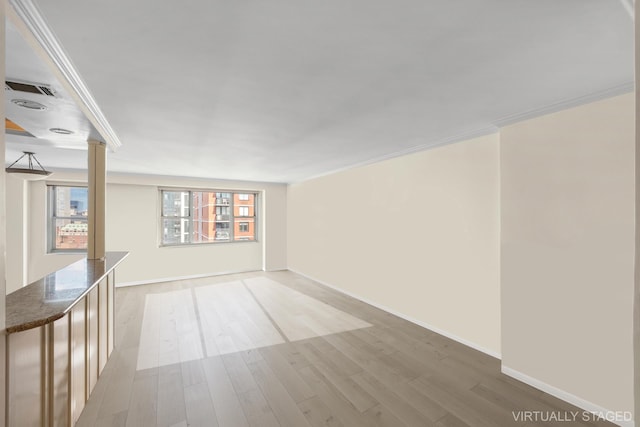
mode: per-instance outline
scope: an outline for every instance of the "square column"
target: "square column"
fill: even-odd
[[[87,142],[89,146],[88,155],[88,236],[87,259],[103,259],[105,256],[105,221],[106,199],[106,145],[98,141],[91,140]]]

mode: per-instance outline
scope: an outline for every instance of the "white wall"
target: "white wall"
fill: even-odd
[[[28,184],[28,201],[30,208],[28,218],[29,222],[28,227],[28,257],[26,261],[27,269],[27,284],[31,283],[84,257],[87,254],[69,254],[61,253],[47,254],[47,236],[46,231],[47,223],[47,202],[46,181],[35,181]],[[19,228],[23,225],[18,222],[9,224],[14,228]],[[86,175],[81,178],[86,184]],[[70,185],[75,182],[69,181]]]
[[[11,208],[6,211],[7,223],[11,225],[6,231],[6,241],[12,243],[6,253],[6,293],[8,294],[18,289],[27,283],[27,267],[26,263],[28,246],[28,238],[27,223],[28,211],[27,182],[21,179],[8,175],[6,182],[6,194],[7,200],[12,200]]]
[[[131,254],[117,270],[119,283],[136,283],[177,278],[266,269],[275,270],[286,268],[286,186],[282,184],[205,180],[184,178],[109,174],[107,189],[106,246],[108,251],[125,250]],[[254,190],[260,192],[261,217],[259,227],[259,241],[179,247],[159,247],[158,241],[159,219],[159,200],[158,187],[207,188],[237,190]],[[42,181],[30,184],[30,196],[31,210],[30,219],[29,282],[33,281],[82,257],[77,254],[46,254],[46,183]],[[48,181],[69,184],[86,182],[86,173],[58,172]]]
[[[494,355],[500,354],[499,221],[499,137],[495,134],[341,172],[290,186],[288,190],[288,262],[289,268],[447,334]]]
[[[628,411],[633,410],[633,381],[632,314],[634,270],[634,156],[634,96],[628,94],[526,121],[504,128],[501,133],[502,239],[501,276],[502,298],[502,346],[503,366],[508,372],[586,408]]]
[[[264,233],[263,241],[264,261],[264,271],[287,270],[287,189],[286,185],[275,185],[273,191],[264,191],[263,195],[262,214],[266,221],[262,229]]]

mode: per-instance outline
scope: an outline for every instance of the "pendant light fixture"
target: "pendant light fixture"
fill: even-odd
[[[24,151],[22,156],[5,169],[6,172],[16,177],[26,180],[40,180],[50,176],[53,172],[46,171],[37,159],[34,152]],[[27,157],[27,167],[23,167],[15,166],[19,161],[26,157]],[[36,163],[39,169],[35,167]]]

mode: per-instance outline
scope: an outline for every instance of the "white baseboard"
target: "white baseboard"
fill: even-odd
[[[420,320],[413,318],[376,302],[360,296],[328,283],[295,270],[289,268],[289,270],[299,275],[314,281],[343,294],[351,297],[408,321],[422,327],[430,330],[458,342],[495,358],[501,359],[501,354],[492,350],[490,350],[478,344],[457,336]]]
[[[608,410],[572,394],[543,382],[504,365],[501,368],[502,373],[529,385],[555,397],[574,405],[582,409],[591,413],[601,414],[604,413],[614,413],[614,411]],[[622,427],[635,427],[634,421],[610,421]]]
[[[216,272],[195,275],[181,276],[166,278],[160,278],[147,280],[126,282],[122,283],[116,283],[116,287],[123,287],[143,285],[168,282],[173,281],[186,280],[203,278],[234,274],[247,273],[251,272],[262,271],[263,270],[240,270],[236,271]]]

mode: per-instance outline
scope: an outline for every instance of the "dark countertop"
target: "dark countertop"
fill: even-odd
[[[85,258],[46,276],[41,279],[13,292],[6,297],[6,333],[8,334],[26,330],[41,326],[54,321],[64,316],[83,297],[90,291],[127,256],[129,252],[107,252],[104,260],[89,260]]]

